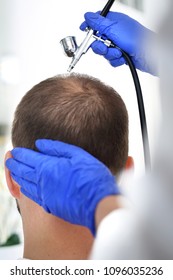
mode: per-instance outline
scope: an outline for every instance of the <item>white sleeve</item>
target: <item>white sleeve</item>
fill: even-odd
[[[120,209],[122,210],[116,210],[104,218],[99,227],[98,230],[94,245],[91,254],[91,259],[115,259],[114,255],[116,250],[115,248],[116,248],[120,240],[122,239],[125,232],[124,229],[124,217],[126,221],[126,218],[128,214],[129,213],[125,210]],[[121,239],[119,238],[121,235]]]
[[[173,230],[172,215],[173,211],[172,194],[172,184],[170,184],[161,178],[151,175],[145,177],[134,184],[130,191],[129,199],[132,203],[133,207],[124,209],[119,209],[114,211],[104,218],[99,227],[90,258],[93,259],[125,260],[144,259],[173,259]]]
[[[141,236],[138,233],[142,230],[137,230],[140,225],[136,223],[136,220],[133,211],[126,209],[120,209],[116,210],[104,218],[99,227],[94,245],[91,254],[91,259],[120,259],[118,260],[125,259],[137,259],[142,252],[141,258],[143,258],[144,252],[143,250],[139,250],[140,246],[140,240]]]

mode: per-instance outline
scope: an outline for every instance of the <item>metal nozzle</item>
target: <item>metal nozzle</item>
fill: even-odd
[[[72,60],[67,71],[70,72],[72,71],[77,63],[81,57],[83,53],[79,50],[81,49],[79,48]]]
[[[73,69],[74,68],[70,63],[70,65],[67,71],[68,72],[70,73]]]

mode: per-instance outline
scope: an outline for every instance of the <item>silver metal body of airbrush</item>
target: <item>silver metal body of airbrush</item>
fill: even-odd
[[[70,57],[73,57],[72,61],[68,69],[68,72],[72,72],[71,71],[75,66],[80,59],[82,55],[86,53],[88,50],[91,44],[94,40],[98,40],[103,42],[107,47],[113,46],[112,42],[108,40],[105,40],[100,37],[97,36],[97,32],[96,32],[89,28],[86,29],[87,34],[85,38],[79,47],[77,45],[76,40],[74,36],[69,36],[61,40],[60,42],[63,48],[66,55]],[[108,1],[100,14],[100,15],[105,17],[109,11],[115,0],[108,0]]]
[[[61,40],[60,42],[64,50],[65,54],[69,57],[73,57],[72,61],[67,71],[69,72],[73,71],[72,70],[80,59],[82,55],[86,53],[88,50],[91,44],[94,40],[98,40],[103,42],[106,46],[110,47],[112,45],[111,41],[102,39],[102,38],[95,35],[94,36],[94,32],[91,28],[85,31],[87,31],[87,34],[85,38],[79,47],[77,45],[76,40],[74,36],[69,36]]]

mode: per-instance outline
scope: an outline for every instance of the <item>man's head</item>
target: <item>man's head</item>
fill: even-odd
[[[12,135],[12,140],[13,146],[17,146],[35,149],[35,139],[44,138],[62,141],[79,146],[87,151],[105,164],[116,174],[120,172],[125,165],[128,155],[128,117],[126,108],[121,98],[113,88],[105,85],[98,80],[88,76],[74,74],[67,76],[58,76],[46,80],[33,87],[23,98],[17,108],[13,124]]]
[[[124,168],[128,157],[128,117],[126,108],[121,98],[113,88],[105,85],[98,80],[85,75],[72,74],[72,75],[54,77],[46,80],[33,87],[22,99],[17,108],[15,114],[12,131],[12,142],[14,147],[18,146],[32,149],[36,149],[35,144],[35,140],[42,138],[58,140],[79,146],[87,151],[105,164],[116,176]],[[67,223],[44,212],[42,208],[26,197],[20,191],[20,187],[11,177],[8,170],[6,170],[7,183],[12,194],[18,201],[23,222],[26,251],[23,256],[32,258],[57,258],[57,254],[53,255],[56,246],[59,258],[85,258],[90,250],[93,238],[87,229]],[[43,244],[50,244],[46,256],[45,251],[41,249]],[[6,157],[10,157],[9,153]],[[38,246],[39,250],[35,250]]]

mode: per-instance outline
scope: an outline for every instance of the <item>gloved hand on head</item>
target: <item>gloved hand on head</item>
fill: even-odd
[[[57,141],[47,140],[39,140],[35,142],[40,153],[24,148],[16,148],[11,151],[13,158],[6,160],[6,166],[10,171],[13,178],[21,187],[21,192],[41,206],[48,212],[71,223],[88,227],[95,236],[95,213],[97,205],[102,199],[109,195],[116,195],[120,194],[118,187],[116,185],[114,177],[106,166],[82,149],[74,146]]]
[[[109,12],[106,18],[101,16],[97,13],[89,12],[85,14],[85,22],[82,23],[80,27],[81,30],[85,30],[86,27],[89,27],[94,30],[99,32],[99,35],[103,36],[107,39],[110,40],[117,46],[124,51],[129,54],[136,68],[142,71],[155,75],[157,71],[154,68],[153,63],[151,66],[151,58],[146,57],[148,56],[145,46],[149,39],[155,37],[154,33],[140,24],[140,23],[126,15],[121,13],[115,12]],[[99,41],[95,41],[91,47],[95,53],[101,55],[109,61],[111,65],[115,67],[120,66],[126,63],[125,59],[122,55],[121,51],[115,48],[109,48],[103,43]]]

